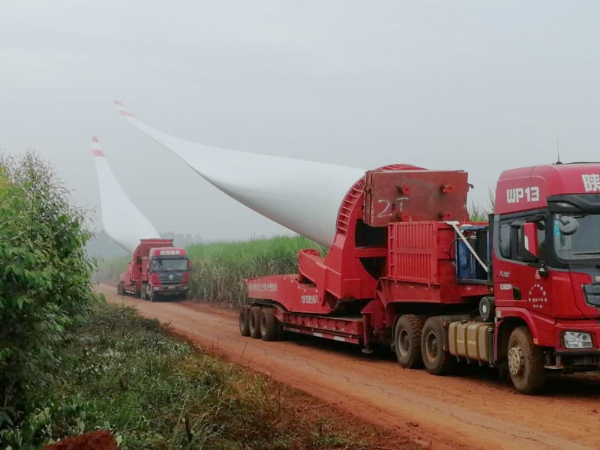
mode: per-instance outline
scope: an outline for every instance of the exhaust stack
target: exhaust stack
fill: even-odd
[[[338,212],[347,193],[358,180],[364,177],[365,170],[351,167],[212,147],[174,137],[153,128],[138,119],[119,101],[115,101],[118,112],[132,125],[176,154],[195,171],[220,190],[253,210],[285,227],[326,246],[330,246],[334,239]]]
[[[129,253],[133,254],[141,239],[161,238],[159,234],[152,224],[134,204],[123,190],[113,173],[102,151],[98,138],[94,136],[92,140],[92,150],[94,158],[100,194],[102,223],[107,234],[120,246]]]

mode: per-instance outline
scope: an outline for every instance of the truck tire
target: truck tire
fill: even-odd
[[[277,320],[276,321],[276,339],[277,341],[281,341],[285,340],[285,336],[286,334],[283,328],[283,324]]]
[[[240,311],[239,318],[239,324],[240,334],[245,337],[250,336],[249,321],[250,312],[250,308],[247,306],[243,306]]]
[[[140,296],[142,300],[146,300],[147,298],[147,284],[142,284]]]
[[[443,375],[449,373],[453,368],[456,362],[452,355],[443,348],[444,336],[444,329],[438,317],[429,317],[426,321],[423,327],[421,341],[421,348],[423,363],[428,372],[435,375]]]
[[[423,320],[416,315],[408,314],[400,317],[395,326],[394,341],[395,352],[399,363],[401,367],[409,369],[418,368],[423,366],[421,347],[421,337],[423,326]]]
[[[124,295],[123,283],[121,282],[119,282],[117,288],[118,295]]]
[[[256,306],[250,308],[249,321],[249,326],[250,336],[255,339],[260,339],[261,337],[260,328],[260,324],[261,308]]]
[[[148,298],[150,302],[156,302],[158,299],[158,294],[151,290],[148,294]]]
[[[541,392],[545,385],[546,377],[541,349],[533,343],[533,338],[529,329],[525,326],[521,326],[514,329],[509,337],[508,348],[508,364],[511,381],[518,392],[529,395]]]
[[[272,308],[263,308],[261,313],[260,322],[260,330],[261,336],[264,341],[272,341],[276,340],[277,336],[277,321],[274,315],[274,312]]]

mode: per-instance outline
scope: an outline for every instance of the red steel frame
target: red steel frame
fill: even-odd
[[[393,165],[369,172],[350,189],[339,210],[334,241],[325,259],[314,249],[299,250],[299,274],[278,275],[247,279],[248,295],[257,304],[275,305],[275,315],[287,331],[365,345],[374,340],[388,342],[395,315],[395,304],[406,301],[444,304],[465,302],[470,297],[485,295],[489,289],[484,286],[463,286],[455,284],[449,252],[455,233],[449,225],[434,221],[450,219],[464,221],[469,217],[465,207],[468,185],[466,173],[429,171],[409,165]],[[357,246],[356,234],[363,221],[385,229],[389,238],[378,247]],[[397,261],[403,257],[426,261],[425,265],[417,265],[420,269],[420,276],[402,273]],[[387,263],[381,276],[374,276],[363,265],[364,258],[378,258]],[[349,301],[355,306],[357,301],[362,308],[352,316],[335,317]],[[376,205],[384,201],[385,211],[377,213]],[[390,217],[384,221],[380,218],[386,210],[391,211]],[[418,242],[407,242],[410,236],[417,236]]]

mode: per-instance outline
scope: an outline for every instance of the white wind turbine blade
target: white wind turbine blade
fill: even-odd
[[[92,150],[94,158],[100,194],[102,223],[107,234],[119,245],[130,254],[134,252],[141,239],[161,238],[159,234],[150,222],[134,204],[123,190],[113,173],[102,151],[98,138],[94,136],[92,140]]]
[[[335,234],[335,226],[338,212],[345,196],[354,183],[364,176],[365,171],[357,168],[212,147],[174,137],[153,128],[138,119],[124,107],[120,101],[114,101],[119,113],[135,127],[176,154],[194,170],[216,187],[238,201],[266,217],[292,230],[321,244],[328,246],[332,244]]]

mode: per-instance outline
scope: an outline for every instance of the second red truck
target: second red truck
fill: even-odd
[[[186,298],[189,288],[189,279],[191,263],[184,248],[173,246],[173,239],[141,239],[140,243],[136,249],[131,260],[127,265],[126,271],[120,275],[120,281],[117,288],[120,295],[128,294],[152,301],[162,298],[182,299]]]

